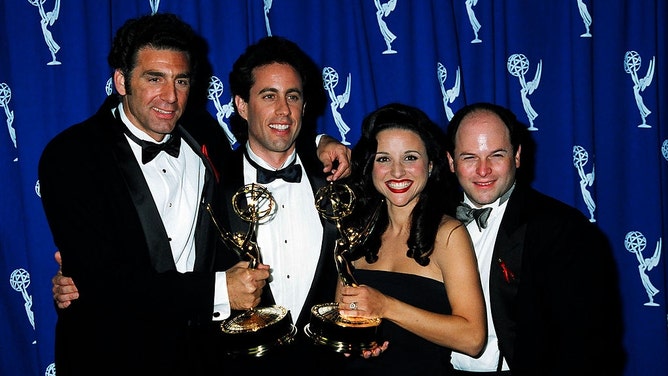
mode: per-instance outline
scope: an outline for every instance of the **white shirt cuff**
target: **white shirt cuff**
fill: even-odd
[[[214,298],[213,307],[214,311],[212,317],[212,321],[221,321],[228,317],[231,312],[228,290],[227,291],[226,272],[216,272],[216,277],[214,291]]]

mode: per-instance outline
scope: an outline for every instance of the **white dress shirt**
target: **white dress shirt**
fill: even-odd
[[[491,305],[489,297],[489,284],[493,250],[502,219],[508,203],[508,199],[500,204],[500,198],[493,203],[482,207],[492,207],[486,228],[481,230],[477,226],[476,221],[472,221],[466,226],[471,237],[477,258],[479,271],[486,306],[488,327],[487,344],[481,357],[475,358],[453,351],[451,361],[455,369],[476,372],[493,372],[497,370],[500,353],[498,345],[498,341],[492,317]],[[464,200],[470,207],[475,207],[470,199],[465,195]],[[505,359],[503,361],[502,370],[510,370]]]
[[[140,167],[146,180],[170,241],[170,245],[177,271],[183,273],[193,270],[195,261],[195,241],[194,237],[197,220],[199,202],[204,184],[205,168],[203,163],[199,157],[186,142],[181,142],[179,157],[175,158],[164,152],[160,152],[153,160],[145,164],[141,162],[141,147],[126,135],[133,153],[137,159]],[[124,111],[122,103],[117,107],[121,119],[131,133],[142,140],[154,142],[146,133],[140,130],[130,122]],[[166,142],[171,134],[161,141]]]
[[[137,160],[148,185],[170,241],[170,246],[177,271],[181,273],[192,272],[194,268],[196,253],[195,240],[195,233],[197,222],[199,203],[203,190],[206,170],[203,161],[186,142],[181,142],[179,157],[175,158],[164,152],[159,153],[153,160],[145,164],[142,163],[142,148],[126,135],[131,149]],[[225,272],[217,272],[215,278],[214,311],[224,308],[228,301]],[[117,110],[122,121],[133,135],[144,141],[156,142],[145,133],[132,124],[125,113],[121,102]],[[161,142],[165,142],[169,139],[165,137]]]
[[[314,195],[306,172],[302,165],[302,178],[300,183],[288,183],[279,178],[265,186],[271,193],[277,204],[277,209],[274,215],[258,224],[257,240],[263,262],[271,267],[271,290],[276,304],[287,308],[295,319],[302,310],[314,279],[322,243],[323,229],[319,215],[314,204]],[[257,170],[244,158],[244,184],[256,183]],[[261,167],[273,170],[271,166],[259,158],[247,145],[248,156]],[[286,161],[282,167],[288,166],[296,157],[296,163],[301,164],[298,156],[294,153]],[[228,308],[219,311],[219,320],[229,316],[229,301]]]

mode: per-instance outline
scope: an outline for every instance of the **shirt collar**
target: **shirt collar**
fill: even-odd
[[[294,150],[282,165],[278,169],[273,167],[266,162],[257,155],[253,151],[250,146],[249,141],[246,144],[246,150],[248,153],[248,157],[260,166],[269,170],[276,170],[281,169],[291,164],[295,160],[297,156],[296,154],[296,150]]]

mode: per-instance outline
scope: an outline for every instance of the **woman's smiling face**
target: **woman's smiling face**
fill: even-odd
[[[419,135],[409,130],[398,128],[389,128],[379,132],[376,137],[378,145],[374,159],[372,175],[374,186],[387,200],[389,204],[401,207],[408,205],[414,206],[419,195],[426,185],[431,164],[427,156],[425,145]]]

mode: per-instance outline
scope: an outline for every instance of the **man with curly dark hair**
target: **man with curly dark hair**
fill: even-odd
[[[204,61],[205,44],[190,26],[173,14],[159,13],[128,20],[116,33],[108,59],[113,72],[113,83],[118,95],[110,95],[95,115],[59,133],[45,148],[39,166],[42,201],[55,243],[62,257],[62,273],[54,277],[54,297],[59,308],[55,349],[56,367],[59,375],[182,375],[199,374],[202,355],[199,351],[201,328],[209,328],[216,312],[227,303],[228,290],[233,289],[235,300],[249,306],[257,305],[269,271],[265,268],[249,269],[247,261],[238,261],[225,270],[216,268],[219,249],[218,234],[206,207],[216,207],[221,200],[217,193],[218,179],[225,179],[211,163],[206,142],[216,144],[219,140],[196,140],[181,123],[199,68]],[[322,152],[330,165],[337,153]],[[240,276],[233,287],[228,286],[232,275]],[[345,146],[334,145],[347,158]]]

